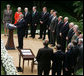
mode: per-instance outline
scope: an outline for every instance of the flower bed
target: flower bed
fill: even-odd
[[[12,58],[13,57],[9,56],[7,50],[6,50],[2,40],[1,41],[1,59],[2,65],[4,68],[7,76],[8,75],[18,75],[16,69],[16,68],[13,63]]]

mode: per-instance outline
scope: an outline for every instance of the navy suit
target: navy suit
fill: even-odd
[[[67,46],[71,41],[72,37],[74,34],[73,28],[72,28],[70,29],[69,30],[67,36],[68,37]]]
[[[57,44],[60,44],[61,46],[61,41],[60,32],[63,25],[63,22],[61,21],[59,22],[58,20],[57,27],[56,33],[57,37]]]
[[[35,34],[37,27],[37,26],[39,22],[39,14],[36,10],[35,14],[33,11],[32,15],[32,19],[31,30],[31,35],[34,39],[35,38]],[[34,25],[37,24],[36,26]]]
[[[62,51],[65,52],[66,44],[66,37],[68,33],[69,29],[69,24],[68,21],[65,25],[64,23],[61,29],[60,33],[62,33],[61,41]]]
[[[57,71],[57,75],[61,75],[62,63],[64,59],[65,54],[61,51],[61,50],[56,52],[53,54],[53,58],[52,71],[52,75],[56,75],[55,74]]]
[[[40,24],[40,37],[41,39],[44,32],[44,35],[43,39],[45,39],[46,31],[48,23],[49,15],[49,13],[47,11],[44,15],[43,11],[41,14],[40,21],[43,21],[43,24]]]

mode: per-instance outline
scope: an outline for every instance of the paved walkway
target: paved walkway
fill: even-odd
[[[35,54],[36,57],[39,48],[43,48],[43,43],[42,42],[43,40],[40,40],[38,39],[39,36],[37,34],[35,39],[29,38],[26,39],[26,38],[24,38],[24,48],[30,48],[33,52]],[[28,62],[27,61],[25,61],[25,65],[24,65],[24,73],[20,72],[17,73],[21,75],[37,75],[37,65],[35,65],[35,67],[34,67],[34,72],[33,73],[31,73],[31,61],[29,62],[29,66],[28,66]],[[17,67],[19,65],[19,56],[18,56],[18,50],[16,49],[16,50],[8,50],[9,55],[13,57],[14,65]],[[16,34],[14,34],[14,44],[15,44],[15,47],[18,46],[18,39],[17,39],[17,35]],[[2,34],[1,37],[4,42],[4,44],[6,44],[8,38],[7,36],[5,36]],[[22,66],[22,63],[21,63],[21,66]],[[51,75],[51,72],[50,72],[50,75]],[[46,37],[47,38],[47,36]],[[49,46],[50,47],[50,45]],[[54,48],[53,49],[54,49]],[[21,62],[22,62],[22,61]]]

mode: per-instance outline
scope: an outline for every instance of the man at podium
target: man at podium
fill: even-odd
[[[22,14],[21,13],[18,23],[15,24],[15,25],[17,28],[18,42],[18,46],[17,47],[18,49],[22,49],[23,47],[23,38],[25,35],[25,30],[26,26],[24,18],[23,20],[24,15]]]

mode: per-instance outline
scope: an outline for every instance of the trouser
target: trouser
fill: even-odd
[[[50,32],[50,43],[55,45],[55,32],[54,34],[51,30]]]
[[[31,30],[31,37],[33,33],[33,27],[32,24],[30,28]]]
[[[56,69],[55,66],[52,66],[55,68],[52,68],[52,75],[56,75],[55,74],[57,71],[57,75],[61,75],[61,67],[60,66],[56,66]]]
[[[61,49],[64,53],[65,52],[66,44],[66,37],[62,37],[61,40]]]
[[[63,70],[63,75],[71,75],[72,71],[72,70],[68,68],[68,71],[65,71],[64,67]]]
[[[35,34],[36,32],[37,26],[33,25],[32,31],[33,29],[32,33],[32,37],[35,38]]]
[[[29,27],[30,26],[26,27],[25,32],[25,36],[27,39],[28,34],[28,31]]]
[[[23,36],[19,36],[18,34],[18,44],[20,48],[23,48]]]
[[[67,42],[67,47],[68,45],[71,41],[71,40],[70,38]]]
[[[40,37],[41,39],[44,32],[44,37],[43,37],[45,40],[46,30],[46,25],[41,24],[40,27]]]
[[[42,75],[43,71],[44,73],[44,75],[49,75],[50,67],[51,66],[45,65],[47,66],[41,65],[43,66],[38,65],[38,75]]]
[[[48,37],[50,43],[50,30],[48,30]]]
[[[61,46],[61,39],[59,35],[57,37],[57,44],[60,44]]]

